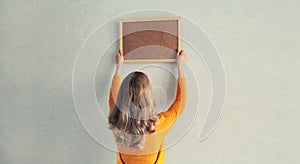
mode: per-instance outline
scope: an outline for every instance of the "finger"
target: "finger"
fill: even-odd
[[[121,56],[123,56],[123,54],[121,50],[119,50],[120,57]]]
[[[184,51],[182,51],[181,55],[185,61],[186,59],[187,61],[187,58]]]
[[[179,53],[179,55],[184,55],[184,53],[182,49]]]

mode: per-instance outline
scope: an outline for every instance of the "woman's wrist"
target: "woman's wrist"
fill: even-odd
[[[120,75],[121,71],[122,65],[117,65],[115,73],[115,75]]]
[[[184,73],[181,67],[178,67],[178,75],[179,79],[180,77],[184,77]]]

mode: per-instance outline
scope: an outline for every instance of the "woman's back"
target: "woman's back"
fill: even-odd
[[[175,100],[167,110],[158,114],[158,120],[156,124],[156,131],[152,133],[148,133],[145,137],[145,143],[143,148],[139,149],[131,148],[127,146],[117,145],[118,150],[117,159],[117,163],[128,163],[132,164],[137,163],[141,164],[141,159],[145,163],[154,163],[156,160],[156,163],[162,163],[164,160],[164,138],[168,133],[178,117],[184,109],[186,98],[186,85],[185,78],[181,77],[178,80],[176,96]],[[113,78],[112,85],[110,91],[110,95],[109,104],[112,109],[114,102],[114,95],[118,95],[119,86],[120,82],[120,76],[114,76]],[[115,135],[117,138],[116,132]]]
[[[185,79],[182,75],[181,64],[183,59],[180,60],[178,67],[178,71],[179,75],[178,79],[176,97],[174,101],[166,111],[156,114],[154,110],[155,104],[150,84],[146,75],[141,72],[134,72],[128,75],[123,81],[120,88],[120,71],[118,68],[122,67],[119,64],[122,59],[120,52],[119,52],[117,60],[118,66],[115,74],[113,78],[110,90],[109,103],[110,110],[109,117],[109,121],[110,129],[112,129],[117,145],[118,152],[117,153],[117,163],[128,163],[133,164],[137,163],[142,164],[164,163],[164,141],[165,137],[168,133],[178,117],[184,109],[186,98],[186,84]],[[185,56],[183,55],[178,55],[179,56]]]

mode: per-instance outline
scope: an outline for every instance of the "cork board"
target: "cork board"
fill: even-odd
[[[180,48],[180,38],[179,40],[180,32],[180,20],[179,16],[174,18],[159,18],[143,19],[121,20],[120,23],[120,48],[123,52],[125,62],[176,62],[176,50]]]

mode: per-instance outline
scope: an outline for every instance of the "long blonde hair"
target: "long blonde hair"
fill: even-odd
[[[113,107],[110,111],[108,116],[109,128],[114,131],[116,137],[115,140],[119,145],[140,149],[144,147],[146,134],[154,132],[156,128],[155,124],[157,120],[157,116],[155,113],[155,103],[151,87],[150,82],[146,74],[137,71],[129,74],[126,77],[123,81],[120,87],[116,102]]]

